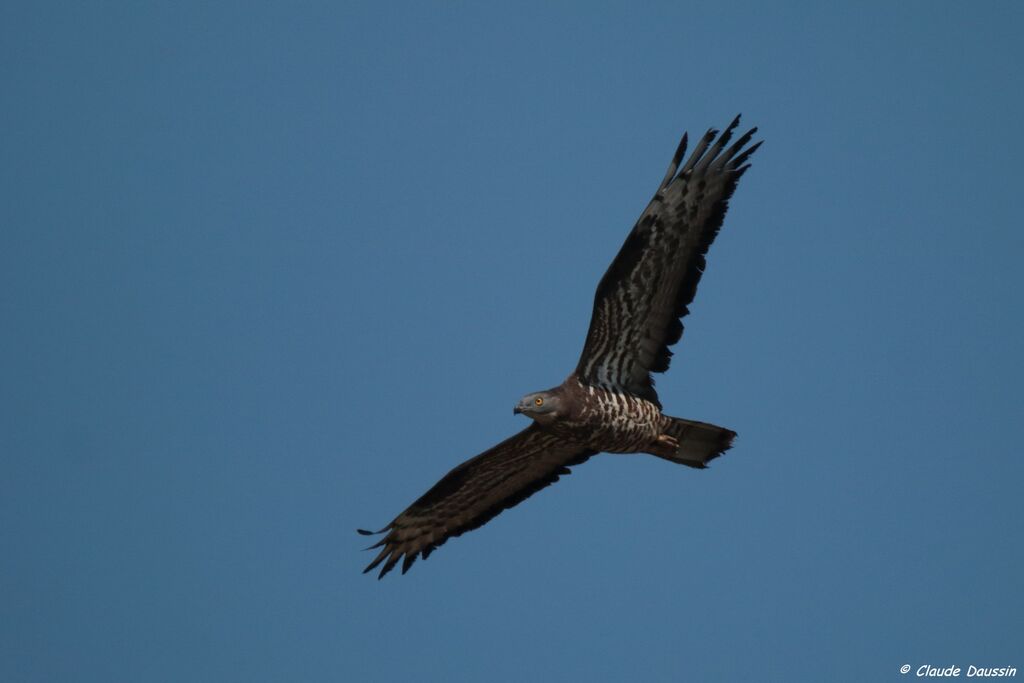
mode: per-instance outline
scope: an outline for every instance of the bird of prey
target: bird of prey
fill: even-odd
[[[597,453],[645,453],[698,469],[730,448],[737,433],[725,428],[663,414],[651,374],[667,371],[672,354],[669,348],[681,339],[684,318],[705,268],[705,256],[723,221],[730,198],[760,142],[748,147],[756,127],[726,147],[739,123],[738,115],[719,137],[717,130],[709,129],[680,168],[688,143],[684,133],[663,180],[597,287],[590,326],[577,367],[559,387],[524,395],[513,409],[533,420],[526,429],[454,468],[378,533],[359,529],[361,535],[387,534],[370,549],[383,547],[364,573],[382,564],[380,579],[402,561],[402,572],[449,539],[481,526],[506,509],[513,507]]]

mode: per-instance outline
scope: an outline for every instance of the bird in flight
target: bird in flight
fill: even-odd
[[[377,578],[382,578],[401,561],[403,575],[419,557],[426,559],[435,548],[452,538],[479,527],[570,472],[569,468],[599,453],[645,453],[698,469],[730,448],[737,433],[723,427],[663,414],[651,374],[668,370],[673,346],[683,334],[681,319],[687,314],[706,264],[705,257],[723,221],[730,198],[760,142],[747,146],[757,129],[751,129],[726,148],[740,120],[738,115],[721,134],[709,129],[680,168],[688,143],[685,133],[661,183],[597,287],[590,326],[577,367],[559,387],[524,395],[513,409],[533,421],[526,429],[454,468],[378,533],[359,529],[362,535],[387,534],[369,549],[382,548],[363,573],[383,565]]]

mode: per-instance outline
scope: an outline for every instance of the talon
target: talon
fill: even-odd
[[[678,440],[669,435],[663,434],[659,435],[657,440],[659,444],[666,445],[674,451],[679,448],[679,444]]]

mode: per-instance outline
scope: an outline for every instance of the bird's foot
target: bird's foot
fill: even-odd
[[[679,443],[677,439],[667,434],[662,434],[657,437],[655,444],[655,452],[667,456],[675,455],[679,447]]]

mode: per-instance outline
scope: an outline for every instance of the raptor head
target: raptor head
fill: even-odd
[[[550,423],[560,415],[563,401],[560,393],[554,390],[549,390],[527,394],[521,399],[514,408],[514,414],[523,414],[542,424]]]

